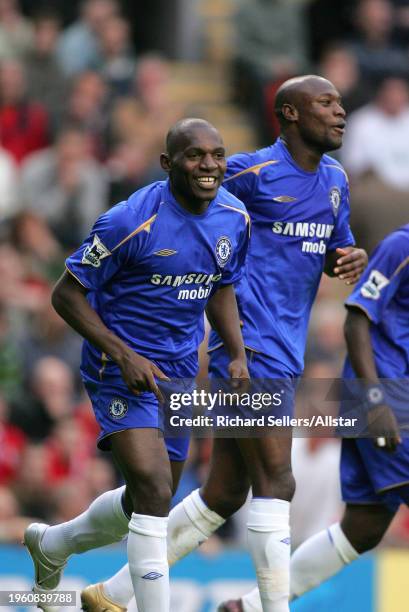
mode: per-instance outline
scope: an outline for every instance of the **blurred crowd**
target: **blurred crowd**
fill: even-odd
[[[80,338],[66,326],[50,306],[50,290],[63,269],[65,257],[83,240],[97,216],[150,181],[164,178],[158,162],[166,131],[173,122],[192,111],[188,98],[181,104],[170,95],[170,59],[158,44],[139,49],[134,36],[143,27],[130,19],[133,3],[117,0],[99,0],[32,2],[0,0],[0,542],[17,541],[31,517],[51,522],[66,520],[82,511],[100,493],[121,483],[111,460],[94,448],[97,431],[90,405],[79,380]],[[272,111],[273,96],[283,80],[304,72],[319,73],[332,81],[341,93],[349,116],[344,148],[337,154],[350,175],[353,227],[358,243],[370,250],[387,233],[409,219],[409,0],[236,0],[231,18],[234,35],[226,74],[231,84],[231,102],[245,108],[259,146],[271,143],[279,133]],[[307,354],[307,377],[330,378],[339,376],[344,350],[342,331],[344,290],[324,277],[313,314]],[[300,523],[298,541],[338,517],[340,511],[337,468],[339,445],[336,440],[296,440],[294,458],[300,474],[310,467],[320,488],[320,499],[328,498],[328,505],[310,511],[315,523],[306,525],[306,490],[299,491],[293,514],[305,517]],[[177,500],[202,483],[210,453],[210,441],[195,440]],[[221,535],[236,542],[242,533],[239,519],[228,523]],[[400,520],[399,537],[409,537],[409,520]],[[156,37],[170,38],[165,25]],[[193,56],[185,46],[186,59]],[[315,504],[310,488],[310,505]]]

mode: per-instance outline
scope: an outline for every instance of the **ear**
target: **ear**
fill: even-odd
[[[282,117],[288,122],[294,122],[298,120],[299,116],[299,114],[297,108],[293,105],[288,103],[284,103],[281,109]]]
[[[160,164],[163,170],[164,170],[167,172],[169,172],[171,168],[171,162],[168,154],[166,153],[162,153],[160,156]]]

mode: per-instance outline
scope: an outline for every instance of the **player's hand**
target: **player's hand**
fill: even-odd
[[[336,253],[341,256],[336,260],[336,266],[334,269],[334,274],[348,285],[354,284],[358,281],[368,262],[368,256],[365,250],[363,249],[350,246],[336,249]]]
[[[249,387],[250,381],[250,377],[249,372],[247,366],[247,362],[245,357],[241,358],[238,358],[231,361],[228,367],[228,370],[231,381],[231,387],[241,392],[245,392]]]
[[[368,429],[376,447],[388,452],[392,452],[396,450],[398,444],[402,442],[397,421],[395,415],[389,406],[383,404],[372,408],[368,412]]]
[[[160,380],[166,381],[170,380],[156,365],[146,358],[132,351],[130,351],[123,356],[118,364],[121,370],[121,373],[124,380],[131,392],[137,395],[142,391],[150,391],[154,393],[160,403],[164,403],[164,398],[156,382],[155,377]]]

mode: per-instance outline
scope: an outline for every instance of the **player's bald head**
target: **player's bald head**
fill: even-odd
[[[171,157],[176,153],[185,149],[191,143],[198,131],[205,131],[212,134],[214,138],[222,143],[222,139],[217,129],[209,122],[203,119],[195,118],[186,118],[180,120],[171,127],[166,138],[166,148],[167,154]]]
[[[274,106],[274,111],[282,126],[286,124],[286,120],[283,114],[283,107],[289,105],[298,109],[311,97],[316,95],[322,90],[329,88],[333,90],[334,88],[333,84],[326,79],[317,75],[306,75],[292,78],[284,82],[277,91]]]

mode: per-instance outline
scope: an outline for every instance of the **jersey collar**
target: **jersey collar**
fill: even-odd
[[[165,203],[170,204],[175,211],[179,214],[185,217],[192,219],[202,219],[210,214],[211,209],[212,209],[216,199],[210,201],[209,205],[205,212],[201,214],[195,214],[190,212],[181,206],[175,198],[172,193],[170,186],[170,181],[168,178],[165,182],[164,187],[162,201]]]
[[[319,171],[320,164],[318,165],[317,170],[313,171],[309,171],[305,170],[298,165],[290,153],[284,141],[279,137],[276,142],[276,144],[281,152],[285,160],[291,165],[300,173],[306,176],[312,176],[316,175]]]

